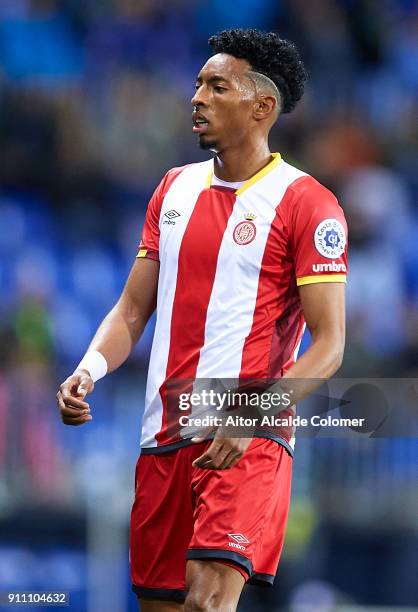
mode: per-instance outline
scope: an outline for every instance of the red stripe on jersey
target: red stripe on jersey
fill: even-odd
[[[147,257],[155,260],[159,260],[159,238],[160,236],[159,223],[162,205],[165,197],[170,188],[175,180],[188,165],[174,168],[168,171],[160,183],[155,190],[148,204],[141,240],[139,246],[140,251],[138,254],[139,257]]]
[[[170,344],[166,372],[166,379],[160,389],[163,407],[162,426],[156,438],[159,445],[166,443],[174,436],[178,434],[178,402],[174,401],[172,407],[167,392],[167,380],[176,379],[180,371],[182,379],[195,379],[201,349],[204,344],[207,311],[216,273],[219,250],[236,198],[235,191],[219,189],[206,189],[200,193],[184,234],[179,251],[177,279],[171,321]]]
[[[304,327],[304,319],[300,303],[295,303],[293,309],[289,310],[282,314],[276,323],[273,333],[267,378],[280,378],[294,362],[294,352],[302,338]]]
[[[261,265],[252,329],[245,340],[242,357],[240,379],[280,377],[283,373],[284,368],[293,357],[294,351],[300,339],[300,330],[303,326],[303,317],[296,283],[287,230],[283,221],[281,210],[294,196],[293,190],[288,189],[276,210],[276,215],[271,225]]]

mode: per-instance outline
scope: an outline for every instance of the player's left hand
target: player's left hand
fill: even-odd
[[[251,434],[246,437],[236,438],[238,437],[225,437],[225,433],[222,428],[218,428],[215,436],[212,442],[202,455],[193,461],[192,466],[204,469],[224,470],[234,467],[250,445],[253,439]],[[195,437],[191,440],[195,443],[203,441],[205,437]]]

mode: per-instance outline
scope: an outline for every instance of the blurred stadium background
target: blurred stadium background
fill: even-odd
[[[272,135],[272,148],[334,190],[346,211],[350,230],[350,280],[348,290],[348,342],[342,376],[418,377],[418,6],[415,0],[170,0],[0,0],[0,589],[38,590],[65,589],[71,591],[71,609],[80,612],[123,612],[137,609],[128,576],[128,525],[148,357],[152,335],[152,324],[126,366],[98,384],[92,399],[94,421],[83,428],[66,428],[59,422],[54,399],[58,386],[78,362],[98,324],[117,298],[136,252],[147,200],[167,168],[208,157],[197,148],[190,124],[190,100],[197,71],[207,55],[206,37],[221,28],[238,26],[274,29],[298,43],[311,75],[306,96],[294,114],[281,118]],[[297,443],[292,507],[286,547],[274,590],[248,589],[243,597],[241,610],[402,610],[418,608],[418,442],[413,438],[372,440],[360,438],[351,440],[303,439]]]

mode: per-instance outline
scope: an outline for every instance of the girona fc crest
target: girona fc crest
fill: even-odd
[[[254,239],[256,235],[256,227],[252,221],[248,220],[241,222],[237,224],[233,232],[233,238],[236,243],[240,245],[245,245],[251,243]]]

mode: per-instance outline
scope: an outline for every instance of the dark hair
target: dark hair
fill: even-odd
[[[267,33],[254,29],[228,29],[210,37],[208,42],[215,53],[225,53],[241,59],[246,59],[253,70],[265,75],[275,83],[282,97],[282,113],[288,113],[292,111],[302,96],[307,75],[304,65],[300,58],[298,50],[292,42],[280,38],[278,34],[271,32]]]

